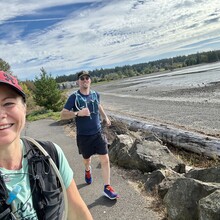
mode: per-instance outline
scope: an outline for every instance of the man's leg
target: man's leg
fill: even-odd
[[[85,166],[85,170],[88,171],[90,170],[91,164],[91,157],[87,158],[89,159],[84,159],[83,157],[83,161]]]
[[[83,159],[83,160],[85,167],[85,180],[87,184],[91,184],[92,182],[91,167],[91,157],[87,159]]]
[[[101,163],[102,173],[104,184],[105,185],[110,185],[110,165],[109,158],[108,154],[104,154],[106,155],[99,155],[100,161]]]
[[[113,199],[117,199],[119,197],[118,195],[111,186],[110,183],[110,163],[108,154],[104,154],[106,155],[99,155],[100,160],[102,169],[102,173],[104,182],[104,189],[103,194],[110,199],[113,200]]]

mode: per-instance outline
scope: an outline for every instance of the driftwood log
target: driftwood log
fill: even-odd
[[[193,152],[199,154],[201,154],[214,159],[220,159],[220,139],[200,134],[169,127],[165,125],[157,126],[159,125],[150,124],[126,117],[122,116],[118,116],[111,114],[109,114],[112,119],[119,121],[126,124],[130,130],[139,130],[148,132],[152,133],[155,137],[162,141],[164,144],[171,145],[175,147],[182,148],[188,151]]]

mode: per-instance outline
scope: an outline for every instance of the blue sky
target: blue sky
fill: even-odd
[[[20,0],[1,0],[0,5],[2,9],[0,16],[0,58],[9,63],[13,72],[20,80],[32,79],[40,74],[40,68],[42,67],[53,76],[73,74],[83,69],[90,70],[120,66],[132,64],[181,55],[185,55],[198,52],[220,49],[220,5],[219,0],[107,0],[100,1],[68,0],[45,0],[41,1],[31,0],[26,1]]]

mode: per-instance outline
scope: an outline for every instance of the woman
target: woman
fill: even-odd
[[[42,156],[34,147],[30,145],[27,152],[27,142],[21,139],[21,132],[25,125],[26,111],[26,97],[16,78],[0,70],[0,204],[0,219],[62,219],[63,213],[65,212],[63,204],[62,192],[59,181],[54,181],[54,172],[47,158]],[[58,167],[65,186],[68,202],[68,219],[85,220],[91,220],[93,219],[87,207],[81,197],[73,179],[73,172],[69,166],[67,160],[59,146],[54,143],[56,151],[55,154],[58,155]],[[42,172],[36,174],[37,167],[42,168]],[[29,158],[29,152],[38,157]],[[44,142],[46,149],[51,147]],[[41,160],[38,158],[44,158]],[[52,152],[53,150],[48,150]]]

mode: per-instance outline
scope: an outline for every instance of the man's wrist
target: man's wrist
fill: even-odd
[[[73,113],[75,114],[75,117],[78,117],[78,112]]]

